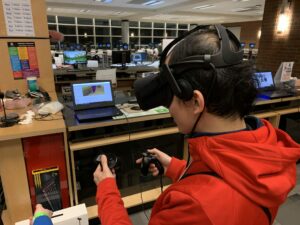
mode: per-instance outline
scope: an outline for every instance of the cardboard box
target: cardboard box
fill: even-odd
[[[54,225],[88,225],[88,217],[87,210],[85,204],[81,204],[76,206],[67,208],[60,210],[54,212],[52,216],[52,221]],[[15,225],[28,225],[29,223],[29,219],[15,223]]]

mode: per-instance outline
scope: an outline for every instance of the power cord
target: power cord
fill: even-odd
[[[147,215],[144,203],[143,196],[143,191],[141,183],[139,183],[140,193],[140,194],[142,205],[143,212],[148,221],[150,220],[148,215]],[[129,120],[125,113],[123,113],[124,116],[126,120],[128,128],[129,142],[128,141],[130,150],[132,150],[131,147],[131,128]],[[160,182],[161,194],[163,191],[163,180],[162,175],[158,175],[160,176]]]

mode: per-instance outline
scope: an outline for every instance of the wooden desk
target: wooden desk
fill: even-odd
[[[99,138],[92,140],[83,141],[74,143],[69,141],[73,185],[74,191],[77,180],[76,177],[74,155],[77,152],[83,151],[97,147],[111,145],[118,143],[124,143],[130,140],[146,139],[150,137],[154,137],[178,133],[178,127],[169,127],[167,128],[162,128],[155,130],[144,131],[130,134],[130,139],[128,134],[124,134],[108,137]],[[289,113],[299,112],[299,102],[297,102],[300,98],[298,96],[287,99],[282,99],[266,100],[258,99],[256,103],[257,106],[266,106],[266,110],[254,111],[253,114],[259,118],[267,119],[272,123],[274,127],[279,127],[280,116]],[[154,120],[161,118],[170,118],[170,113],[148,116],[147,116],[117,120],[83,124],[78,124],[77,120],[72,120],[66,121],[68,125],[68,131],[73,132],[92,129],[96,127],[107,127],[114,126],[141,121]],[[136,193],[122,198],[127,208],[133,207],[141,204],[140,194]],[[156,188],[143,192],[144,203],[154,201],[160,194],[159,188]],[[97,217],[97,205],[88,206],[88,214],[90,219]],[[283,102],[296,102],[296,107],[292,104],[284,108],[279,107],[276,111],[276,104]],[[184,146],[184,159],[187,155],[187,144],[185,141]],[[74,196],[75,204],[78,204],[78,197],[75,192]],[[72,113],[69,116],[74,117]]]
[[[115,126],[146,121],[150,121],[170,118],[169,113],[148,116],[91,123],[79,124],[74,118],[74,113],[69,109],[69,113],[66,120],[46,121],[35,121],[29,125],[17,125],[13,127],[5,128],[0,128],[0,171],[8,210],[2,216],[8,221],[14,222],[25,219],[32,215],[30,195],[30,191],[28,187],[28,182],[22,144],[22,138],[59,133],[63,133],[65,144],[65,149],[70,151],[70,159],[66,150],[66,157],[68,174],[69,192],[71,204],[78,203],[78,199],[76,195],[74,197],[76,182],[74,154],[98,146],[107,146],[116,143],[123,143],[128,142],[129,138],[133,140],[145,139],[149,137],[156,137],[168,134],[173,134],[178,133],[177,127],[163,127],[159,129],[135,132],[130,134],[123,134],[74,143],[68,140],[65,123],[65,121],[68,127],[68,134],[72,132],[89,130],[90,129]],[[300,96],[271,100],[258,100],[255,106],[265,107],[265,110],[254,111],[253,114],[260,118],[267,118],[277,128],[281,117],[279,116],[300,112]],[[141,204],[140,194],[138,193],[123,198],[125,206],[129,208]],[[143,192],[144,202],[150,202],[155,200],[160,193],[160,189],[154,189]],[[89,218],[93,218],[97,217],[97,206],[90,206],[88,209]],[[186,158],[186,151],[184,151],[184,158]]]
[[[22,140],[23,138],[46,135],[61,133],[64,138],[65,152],[67,171],[70,171],[69,166],[69,157],[67,153],[68,148],[67,144],[66,127],[63,119],[51,121],[33,121],[33,123],[28,125],[15,125],[11,127],[4,128],[0,128],[0,171],[7,208],[7,210],[4,215],[7,221],[11,221],[13,224],[18,221],[23,220],[32,216],[32,209],[30,196],[30,192],[29,187],[23,150]],[[71,201],[73,200],[73,194],[70,188],[69,193]],[[54,93],[50,94],[54,99],[56,95]],[[20,114],[24,112],[24,110],[16,112]],[[69,175],[68,183],[70,184],[71,180]],[[9,110],[7,110],[8,114]]]

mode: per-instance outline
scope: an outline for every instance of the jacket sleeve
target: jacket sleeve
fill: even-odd
[[[200,203],[188,194],[177,191],[170,191],[164,198],[161,207],[156,211],[153,207],[152,215],[148,225],[171,225],[169,224],[176,225],[188,224],[199,225],[213,225],[212,223],[203,209]]]
[[[120,193],[117,187],[116,180],[113,178],[107,178],[98,183],[97,190],[96,200],[98,207],[98,215],[102,225],[132,225],[131,221],[130,220],[126,209],[125,209],[123,201],[122,201]]]
[[[48,216],[44,215],[45,216],[41,216],[35,219],[33,225],[53,225],[52,221],[51,220]]]
[[[171,162],[166,172],[166,176],[170,178],[173,182],[176,182],[182,174],[185,169],[186,165],[186,161],[184,160],[180,160],[174,157],[172,157]]]

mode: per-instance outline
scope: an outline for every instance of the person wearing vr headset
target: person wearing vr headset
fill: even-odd
[[[267,121],[249,115],[256,97],[256,90],[253,66],[248,62],[243,62],[243,54],[238,40],[230,31],[220,25],[197,27],[182,37],[176,39],[166,47],[161,56],[160,65],[160,73],[136,81],[134,87],[138,103],[143,110],[147,110],[162,105],[168,108],[181,133],[186,134],[188,141],[190,158],[188,162],[171,157],[157,149],[147,150],[158,159],[164,168],[164,174],[172,179],[173,184],[164,191],[156,201],[153,207],[149,224],[156,224],[231,225],[263,225],[272,224],[280,206],[296,183],[296,163],[300,156],[300,145],[293,141],[289,135],[273,126]],[[108,167],[105,155],[101,159],[102,167],[98,167],[94,174],[94,180],[97,185],[97,199],[99,217],[102,225],[119,224],[132,224],[125,209],[112,172]],[[148,170],[154,175],[158,175],[158,170],[153,163]],[[140,158],[137,163],[141,162]]]

